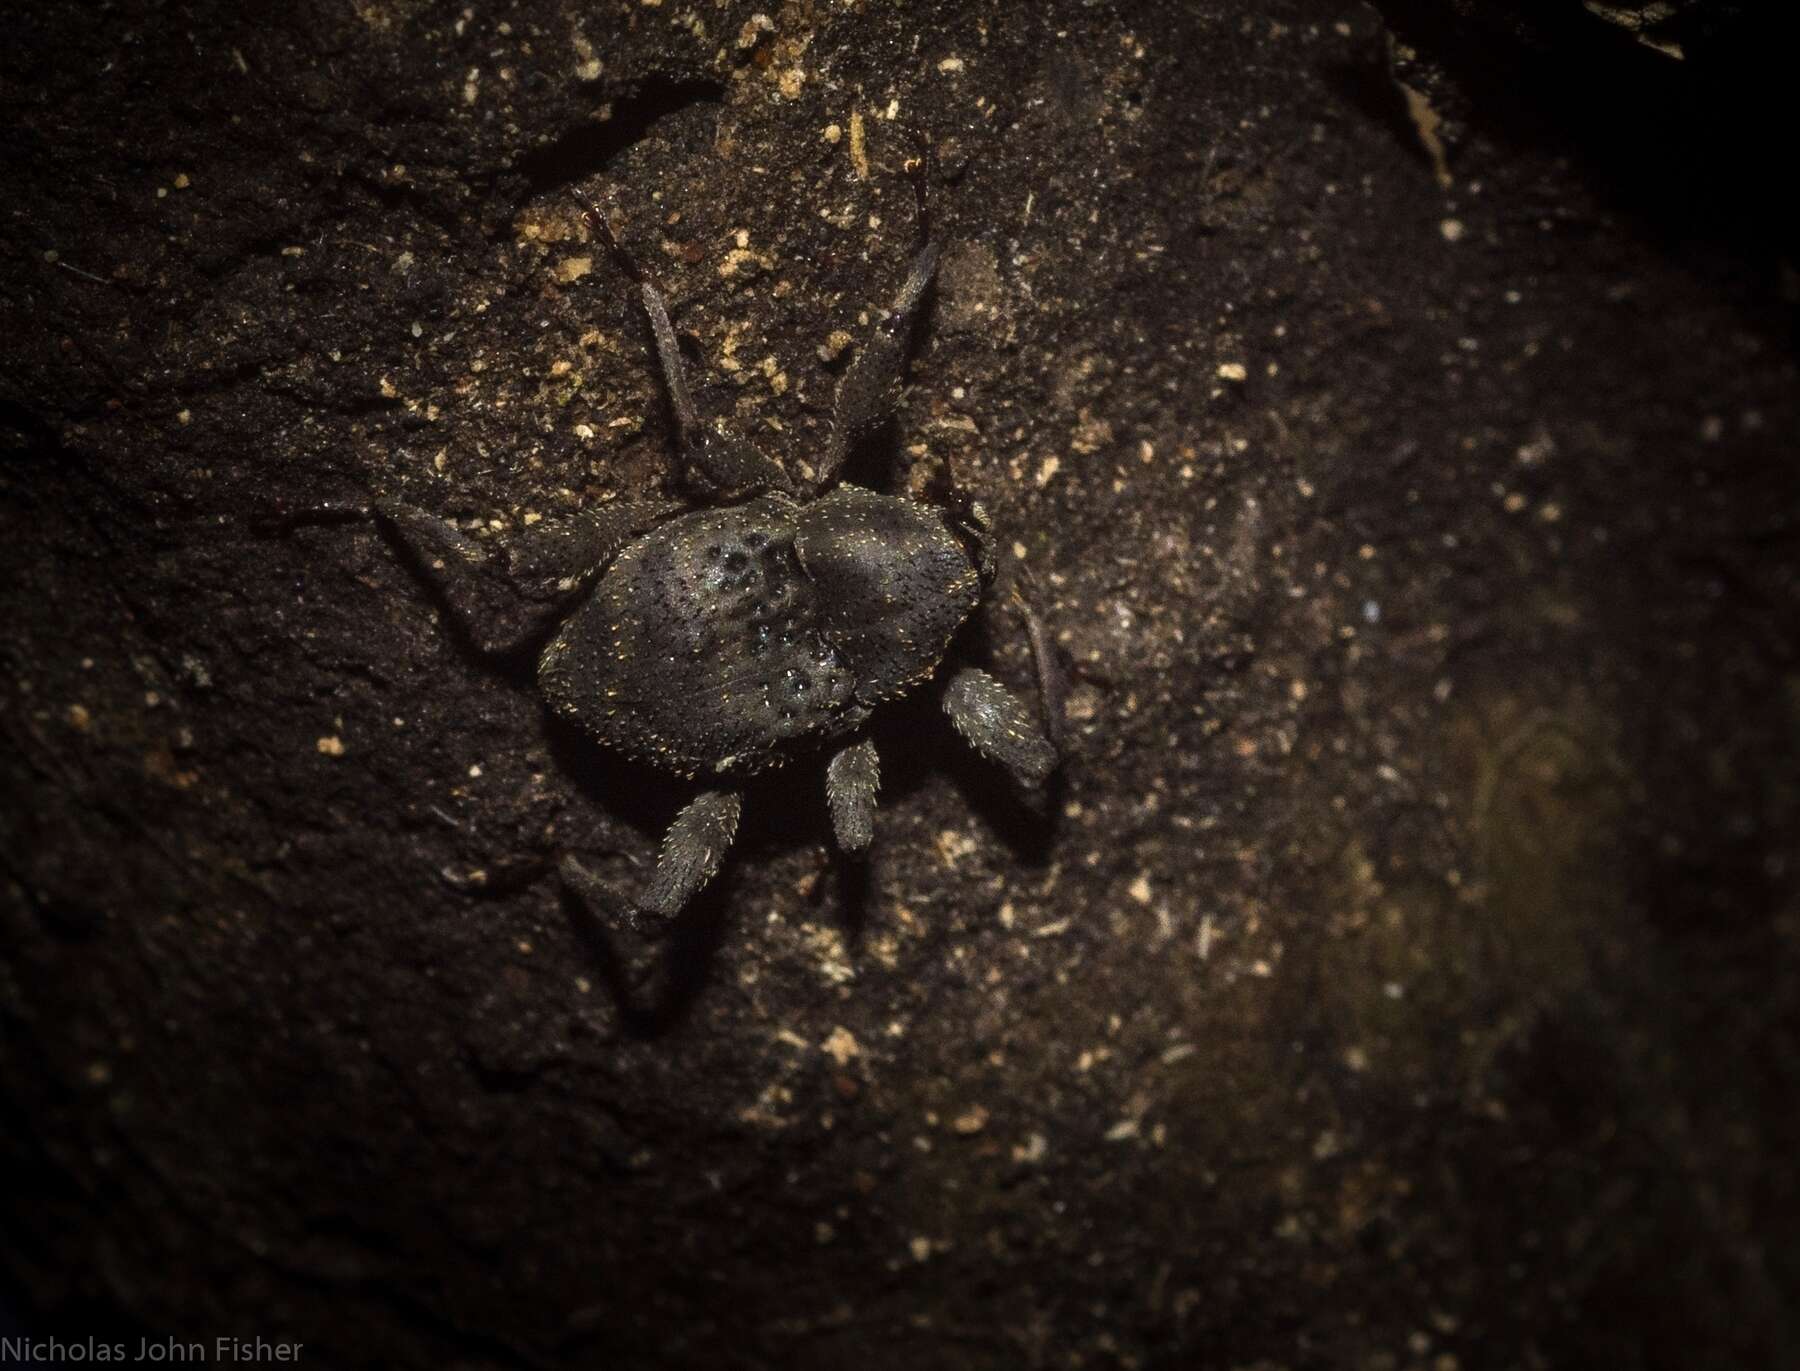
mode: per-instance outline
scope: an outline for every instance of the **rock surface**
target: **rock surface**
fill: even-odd
[[[295,1339],[311,1366],[1232,1367],[1749,1366],[1800,1356],[1796,1327],[1797,629],[1793,223],[1778,217],[1747,21],[1684,4],[1645,43],[1622,20],[1498,4],[861,4],[520,3],[466,8],[360,4],[38,7],[11,17],[0,69],[8,201],[0,243],[0,858],[0,1263],[17,1327],[45,1337]],[[1038,813],[965,752],[927,700],[883,721],[884,796],[866,869],[830,857],[821,761],[757,784],[728,874],[657,944],[580,915],[553,876],[565,854],[629,889],[688,790],[556,730],[522,672],[492,669],[446,632],[420,580],[369,527],[270,528],[281,511],[394,495],[494,534],[602,500],[662,492],[671,436],[640,317],[569,195],[616,188],[626,239],[664,282],[707,404],[788,462],[805,462],[864,319],[904,275],[914,218],[902,162],[915,126],[937,143],[944,271],[888,455],[895,482],[956,478],[987,502],[1069,672],[1068,764]],[[1014,687],[1032,674],[1018,618],[998,595],[968,646]]]

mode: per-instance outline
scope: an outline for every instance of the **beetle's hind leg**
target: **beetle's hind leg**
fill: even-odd
[[[1022,562],[1016,564],[1011,597],[1024,622],[1035,673],[1040,707],[1049,739],[1060,754],[1066,752],[1066,714],[1067,678],[1051,641],[1031,602],[1038,593],[1036,579]]]
[[[631,907],[629,917],[640,925],[646,915],[665,920],[674,917],[716,874],[735,837],[741,812],[742,793],[734,788],[703,791],[677,815],[660,848],[656,870],[642,896]],[[616,903],[591,873],[572,857],[564,857],[559,869],[566,883],[591,903],[606,906]]]

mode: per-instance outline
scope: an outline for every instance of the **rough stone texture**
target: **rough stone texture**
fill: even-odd
[[[1229,1367],[1755,1366],[1796,1359],[1797,657],[1792,236],[1765,41],[1734,6],[1678,5],[1650,43],[1577,5],[1279,4],[512,4],[19,6],[0,57],[7,198],[0,247],[1,688],[0,1265],[18,1323],[57,1336],[290,1337],[311,1366]],[[662,487],[669,425],[630,290],[579,227],[567,190],[616,186],[628,245],[657,269],[712,406],[796,463],[816,451],[859,312],[893,292],[912,248],[903,123],[938,140],[946,269],[891,454],[917,489],[955,468],[1025,564],[1070,675],[1069,765],[1042,823],[920,703],[882,727],[883,801],[867,871],[835,875],[820,775],[789,769],[752,790],[728,874],[683,916],[669,956],[576,914],[551,873],[566,852],[620,883],[639,881],[685,789],[550,726],[525,673],[494,672],[443,631],[419,579],[371,528],[261,529],[280,509],[397,496],[487,530]],[[1000,595],[970,645],[1018,689],[1032,666]]]

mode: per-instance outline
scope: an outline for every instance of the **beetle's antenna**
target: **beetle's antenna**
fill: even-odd
[[[1067,694],[1067,678],[1056,651],[1034,609],[1033,601],[1042,599],[1035,575],[1027,564],[1020,559],[1012,563],[1014,580],[1009,596],[1024,620],[1047,734],[1059,753],[1065,752],[1067,728],[1065,703]]]
[[[917,236],[921,245],[931,239],[931,224],[929,184],[933,168],[932,142],[923,130],[914,127],[909,130],[917,148],[916,156],[908,160],[905,165],[913,186],[916,210]]]
[[[633,281],[641,285],[645,279],[636,261],[624,248],[614,233],[611,223],[611,215],[617,208],[616,200],[609,187],[603,201],[586,199],[579,192],[571,191],[570,195],[581,209],[580,218],[585,225],[601,239],[616,262]]]

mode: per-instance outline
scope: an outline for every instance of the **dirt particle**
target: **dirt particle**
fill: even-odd
[[[981,1132],[986,1127],[990,1116],[988,1111],[980,1105],[975,1105],[957,1116],[951,1123],[952,1130],[960,1135],[971,1136]]]
[[[316,750],[322,755],[333,757],[339,757],[344,756],[346,749],[342,739],[334,735],[327,735],[319,738],[316,743]]]
[[[974,839],[962,832],[952,829],[944,829],[937,835],[936,846],[941,859],[948,865],[954,866],[964,858],[977,850],[977,844]]]
[[[864,122],[860,110],[852,110],[849,121],[849,148],[852,164],[859,179],[868,180],[870,175],[870,169],[866,151]]]

